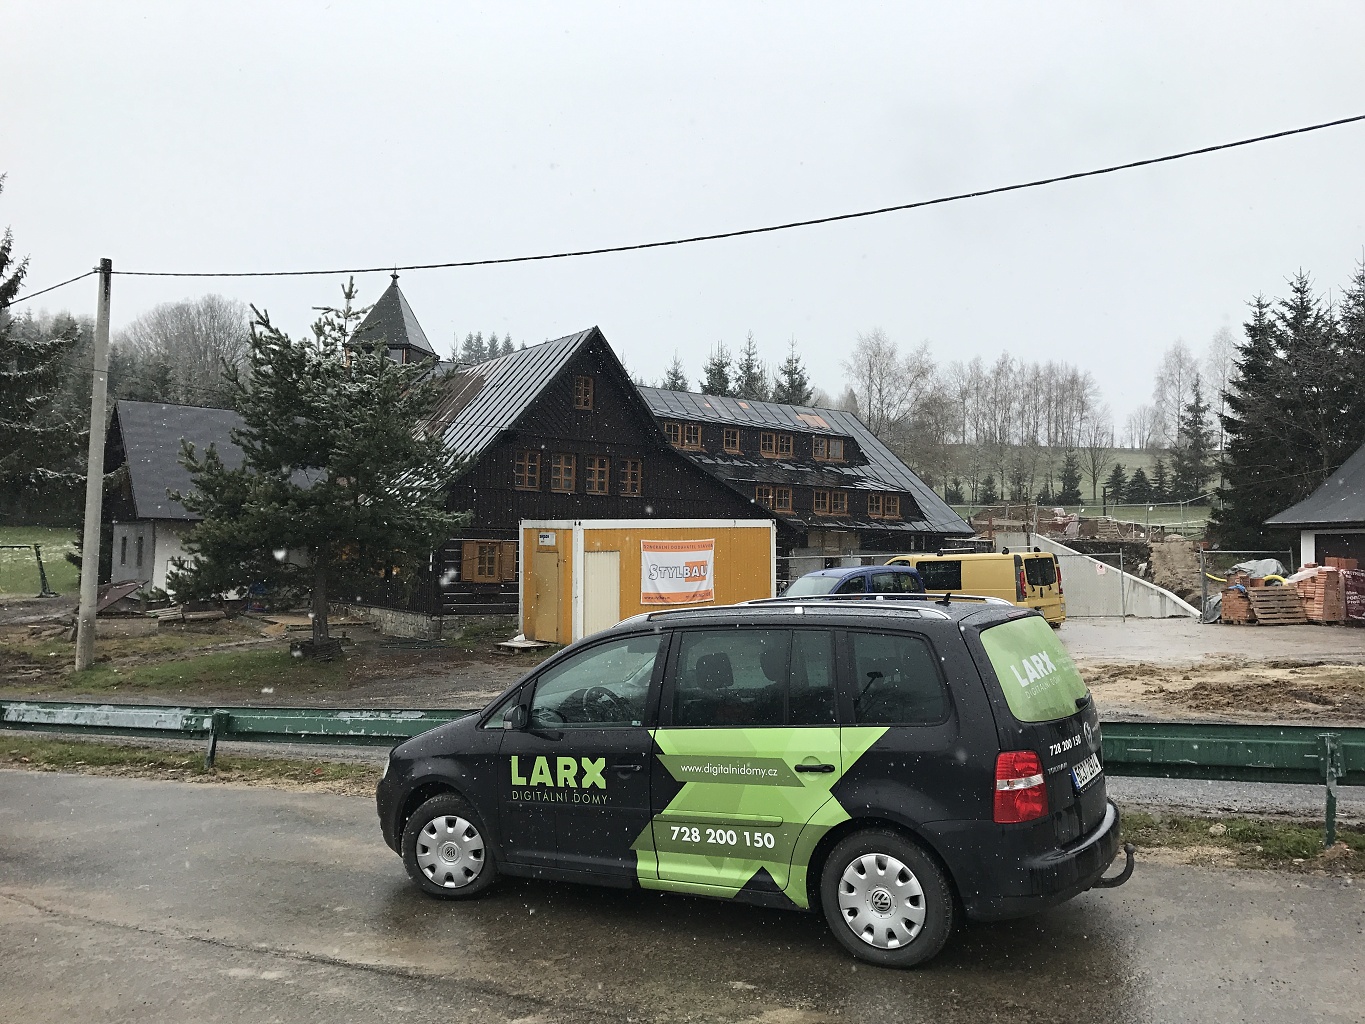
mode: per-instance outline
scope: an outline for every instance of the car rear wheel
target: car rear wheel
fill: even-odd
[[[410,876],[426,894],[440,898],[461,899],[475,897],[494,883],[498,873],[481,819],[468,802],[454,794],[442,794],[428,800],[411,816],[403,833],[402,858]]]
[[[854,956],[880,966],[904,968],[924,963],[941,951],[953,929],[954,903],[948,879],[935,859],[914,842],[893,830],[869,829],[847,836],[833,848],[822,869],[820,889],[823,912],[836,939]]]

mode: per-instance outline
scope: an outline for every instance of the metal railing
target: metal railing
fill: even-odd
[[[1325,846],[1335,844],[1337,788],[1342,785],[1365,785],[1365,728],[1201,723],[1106,721],[1101,723],[1104,770],[1111,775],[1218,781],[1324,784],[1325,788]],[[477,712],[445,709],[397,710],[370,709],[346,710],[267,707],[182,707],[19,701],[0,701],[0,728],[52,732],[207,740],[206,767],[212,768],[219,740],[390,746],[442,724]]]

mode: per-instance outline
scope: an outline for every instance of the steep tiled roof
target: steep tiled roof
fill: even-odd
[[[563,338],[528,347],[482,363],[452,369],[445,374],[444,394],[429,421],[441,431],[447,450],[473,461],[505,431],[512,428],[533,402],[592,338],[601,336],[596,327]]]
[[[765,428],[853,438],[866,461],[859,463],[813,465],[795,460],[756,459],[708,453],[684,453],[715,476],[737,485],[755,482],[790,484],[798,481],[807,486],[901,492],[910,496],[919,511],[916,517],[911,509],[903,509],[901,522],[793,514],[782,514],[786,521],[812,527],[835,527],[843,525],[866,529],[943,533],[970,536],[974,531],[948,505],[873,434],[856,415],[845,411],[720,397],[645,387],[638,389],[653,414],[658,418]]]
[[[230,432],[243,424],[237,413],[227,410],[127,401],[118,401],[110,429],[118,432],[126,458],[136,517],[142,519],[190,520],[199,518],[168,497],[167,490],[186,492],[194,489],[189,473],[179,462],[182,439],[190,441],[201,458],[211,443],[227,469],[235,469],[242,464],[245,455],[231,439]]]
[[[384,292],[354,334],[353,341],[378,341],[383,338],[387,348],[412,348],[425,357],[434,357],[436,354],[398,285],[398,275],[394,272],[392,283]]]

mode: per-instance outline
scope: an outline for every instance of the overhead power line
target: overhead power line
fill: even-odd
[[[420,264],[298,270],[252,271],[161,271],[115,270],[115,274],[126,276],[198,278],[293,277],[464,268],[556,260],[670,247],[770,233],[877,216],[1029,189],[1175,161],[1364,121],[1362,114],[1249,138],[1088,170],[901,204],[763,226],[639,243],[517,256]],[[35,296],[40,292],[23,296],[19,302]],[[43,291],[49,291],[70,283],[69,281]]]
[[[37,291],[29,292],[12,300],[9,304],[11,306],[37,297],[83,279],[96,273],[95,268],[62,282]]]

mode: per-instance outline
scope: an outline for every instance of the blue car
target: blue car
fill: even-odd
[[[926,592],[918,570],[907,566],[886,565],[833,568],[815,571],[804,575],[791,583],[782,596],[792,597],[815,596],[830,594],[916,594]]]

